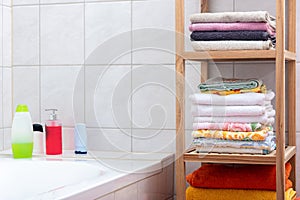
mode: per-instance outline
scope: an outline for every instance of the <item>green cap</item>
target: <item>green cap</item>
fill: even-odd
[[[16,109],[16,112],[29,112],[27,105],[23,104],[19,104]]]

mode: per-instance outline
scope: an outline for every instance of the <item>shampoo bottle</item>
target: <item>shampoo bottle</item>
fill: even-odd
[[[53,112],[49,115],[49,119],[50,120],[46,121],[45,127],[46,137],[46,154],[49,155],[57,155],[62,154],[62,124],[57,118],[57,116],[55,112],[58,110],[56,109],[46,109],[46,111],[51,111]]]
[[[32,122],[30,114],[26,105],[21,105],[21,104],[17,106],[15,115],[14,116],[12,126],[11,138],[13,157],[16,158],[30,158],[32,157],[33,145],[33,133]]]

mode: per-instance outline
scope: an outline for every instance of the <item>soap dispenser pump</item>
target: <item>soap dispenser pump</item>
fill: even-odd
[[[46,154],[49,155],[57,155],[62,154],[62,125],[61,121],[57,119],[57,117],[56,113],[57,109],[45,109],[45,111],[51,111],[52,113],[51,112],[49,116],[49,120],[47,120],[45,124],[46,138]]]

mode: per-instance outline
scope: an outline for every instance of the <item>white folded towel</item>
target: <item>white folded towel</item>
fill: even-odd
[[[275,114],[275,111],[273,110],[269,113],[267,113],[263,115],[257,116],[247,116],[239,117],[241,116],[223,117],[218,116],[208,117],[194,117],[193,120],[194,123],[201,123],[205,122],[220,123],[234,122],[241,123],[249,123],[256,122],[260,123],[264,125],[270,125],[274,124],[275,120],[274,118]]]
[[[220,41],[191,41],[192,48],[196,51],[216,51],[235,50],[268,50],[273,48],[274,47],[271,40],[263,41],[257,40],[257,41],[227,40],[224,40]]]
[[[231,22],[264,22],[269,23],[272,28],[276,29],[276,19],[275,17],[270,15],[267,11],[250,11],[246,12],[225,12],[205,13],[197,13],[190,16],[190,19],[191,23],[200,23],[205,22],[203,23],[210,22],[224,22],[222,23]]]
[[[272,109],[272,105],[268,106],[260,106],[256,105],[252,106],[228,106],[208,105],[192,105],[192,115],[195,116],[256,116],[265,114],[268,110],[270,112],[273,108]]]
[[[212,94],[196,93],[192,95],[190,95],[190,98],[193,104],[214,105],[264,105],[268,104],[273,99],[275,95],[273,91],[268,91],[266,94],[262,93],[252,93],[234,94],[223,96],[218,95],[216,94]]]

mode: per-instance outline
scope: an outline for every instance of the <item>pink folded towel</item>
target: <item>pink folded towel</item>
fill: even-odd
[[[271,35],[275,35],[275,31],[274,30],[268,23],[262,22],[239,22],[235,23],[200,23],[190,24],[189,26],[189,30],[192,31],[239,31],[243,30],[258,31],[266,31]]]
[[[260,106],[256,105],[252,106],[228,106],[208,105],[193,105],[192,108],[192,115],[195,116],[255,116],[262,115],[273,110],[272,106]]]

